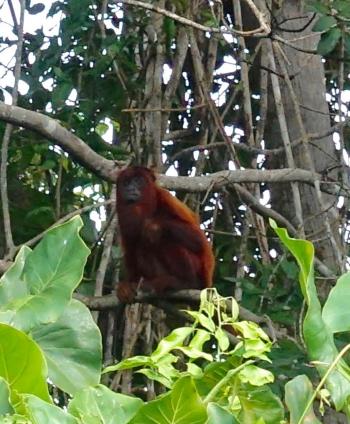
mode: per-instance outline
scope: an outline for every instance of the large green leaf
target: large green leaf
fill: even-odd
[[[29,247],[23,246],[20,250],[16,257],[15,261],[7,271],[0,279],[0,310],[6,309],[6,304],[16,299],[24,297],[28,295],[28,290],[26,285],[21,276],[26,259],[31,250]]]
[[[350,330],[350,309],[349,305],[350,293],[350,273],[347,273],[340,277],[336,284],[330,292],[327,300],[323,308],[322,315],[324,321],[330,330],[334,333],[348,331]]]
[[[44,356],[37,344],[24,333],[12,327],[5,324],[0,324],[0,376],[4,378],[10,386],[11,398],[15,402],[17,398],[17,393],[24,393],[33,394],[46,401],[50,401],[46,380],[47,378],[47,367]]]
[[[3,415],[8,414],[13,412],[13,409],[10,403],[10,394],[8,384],[6,380],[4,378],[0,377],[0,417]]]
[[[321,36],[321,38],[317,47],[317,53],[321,55],[326,55],[333,51],[341,38],[342,32],[340,28],[334,27],[336,28],[332,28]]]
[[[32,252],[28,254],[24,265],[22,277],[26,284],[29,294],[25,297],[8,304],[8,309],[16,311],[12,324],[17,328],[27,331],[40,324],[53,322],[59,317],[70,300],[73,292],[81,280],[89,250],[79,236],[79,231],[83,224],[79,216],[48,231],[43,239]]]
[[[196,390],[191,377],[186,376],[176,382],[172,390],[164,396],[152,401],[140,408],[137,414],[131,422],[131,424],[167,424],[171,423],[176,424],[204,424],[207,419],[206,409]]]
[[[76,394],[75,396],[69,405],[68,410],[71,414],[79,419],[84,424],[127,424],[137,412],[143,403],[140,399],[114,392],[102,385],[97,385],[99,386],[87,388]]]
[[[310,360],[316,361],[316,368],[322,377],[338,355],[338,351],[334,343],[333,335],[323,319],[321,312],[321,306],[317,294],[314,279],[314,269],[313,265],[314,257],[314,249],[312,243],[307,241],[290,238],[286,230],[282,228],[278,228],[275,222],[271,221],[269,222],[283,243],[293,255],[297,261],[300,268],[299,281],[307,306],[307,310],[304,318],[303,327],[304,338]],[[340,361],[335,369],[330,374],[326,383],[327,387],[331,393],[333,401],[336,406],[337,410],[341,409],[350,394],[350,372],[349,368],[344,361]]]
[[[284,417],[284,410],[283,405],[279,398],[274,394],[268,386],[257,387],[247,384],[241,386],[238,392],[238,395],[242,409],[241,413],[239,415],[240,422],[245,423],[256,423],[262,419],[265,424],[280,424]]]
[[[285,386],[285,398],[286,404],[290,412],[290,424],[298,424],[300,419],[301,418],[308,403],[311,398],[313,393],[313,389],[312,385],[310,381],[306,375],[300,375],[289,381]],[[316,417],[313,410],[312,405],[307,412],[304,418],[303,423],[312,424],[320,424],[320,421]]]
[[[208,415],[208,419],[207,424],[237,424],[238,422],[234,416],[229,412],[216,403],[210,402],[207,409]]]
[[[64,391],[72,394],[90,385],[95,385],[99,383],[101,370],[102,347],[101,334],[92,317],[90,312],[87,307],[77,300],[71,300],[58,320],[54,323],[39,326],[32,331],[32,335],[34,339],[41,347],[45,355],[48,365],[49,373],[49,377],[52,382]]]
[[[333,27],[337,25],[337,20],[332,16],[328,16],[321,16],[317,21],[313,27],[312,30],[317,32],[326,31]]]
[[[21,401],[26,413],[32,424],[79,424],[79,421],[75,417],[56,406],[43,401],[43,400],[33,395],[21,395]]]

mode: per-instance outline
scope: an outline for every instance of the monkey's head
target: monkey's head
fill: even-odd
[[[121,171],[117,179],[117,193],[118,203],[130,205],[141,203],[148,203],[153,201],[156,192],[155,177],[153,171],[145,167],[137,166],[131,166]]]

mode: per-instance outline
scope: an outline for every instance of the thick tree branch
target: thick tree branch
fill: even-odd
[[[27,110],[17,106],[13,106],[0,102],[0,120],[32,130],[56,144],[73,157],[77,162],[105,180],[115,182],[117,166],[122,164],[104,158],[92,150],[85,142],[65,128],[56,120],[40,113]],[[302,169],[292,169],[287,168],[275,170],[254,170],[250,169],[244,170],[222,171],[205,176],[193,177],[172,177],[160,175],[159,180],[161,185],[171,190],[179,190],[198,193],[210,190],[219,190],[228,185],[236,183],[262,183],[299,182],[314,185],[315,180],[322,181],[321,175]],[[336,182],[327,182],[327,191],[336,194],[346,194],[348,187],[342,187]]]
[[[320,174],[314,173],[304,169],[294,168],[296,169],[284,168],[285,169],[267,170],[255,170],[251,169],[228,171],[221,171],[208,175],[196,177],[181,177],[159,176],[160,184],[170,190],[181,190],[189,192],[205,192],[209,190],[219,190],[226,186],[236,183],[259,183],[263,182],[270,183],[293,182],[299,182],[313,185],[315,180],[322,181]],[[340,193],[341,188],[335,181],[332,192],[337,191]]]
[[[106,180],[115,181],[114,173],[115,169],[115,165],[113,161],[105,159],[94,151],[78,137],[58,123],[58,121],[40,113],[24,109],[20,107],[8,105],[0,101],[0,119],[6,122],[32,130],[54,142],[81,164],[88,169]]]
[[[182,290],[171,293],[167,293],[166,299],[157,297],[157,296],[146,293],[139,293],[135,299],[135,302],[142,303],[149,303],[154,305],[163,309],[172,309],[174,302],[191,304],[192,305],[198,305],[200,302],[200,290]],[[100,310],[98,311],[114,309],[121,304],[115,294],[96,297],[85,296],[78,293],[74,293],[74,298],[81,301],[83,303],[91,310]],[[286,336],[284,332],[276,328],[273,328],[271,320],[269,318],[258,315],[241,306],[239,308],[239,315],[241,319],[252,321],[259,324],[266,324],[268,334],[273,338],[282,338]],[[230,314],[230,302],[227,302],[227,310]]]

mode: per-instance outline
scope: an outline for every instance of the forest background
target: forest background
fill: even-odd
[[[240,318],[262,326],[273,342],[268,370],[275,376],[271,391],[283,400],[286,382],[305,374],[310,395],[324,374],[309,360],[325,362],[329,367],[337,355],[326,358],[327,344],[321,346],[320,356],[311,348],[304,330],[312,297],[309,282],[314,280],[320,302],[324,306],[337,279],[349,269],[349,116],[350,4],[345,0],[302,1],[204,0],[106,1],[81,0],[42,2],[23,0],[3,0],[0,4],[0,126],[1,148],[0,273],[6,283],[17,254],[39,245],[48,229],[63,223],[79,234],[91,251],[85,263],[72,263],[77,272],[69,289],[69,300],[80,279],[80,268],[84,266],[84,276],[74,296],[89,307],[101,333],[104,366],[134,355],[149,355],[169,330],[163,317],[173,315],[181,322],[184,316],[169,298],[167,302],[141,295],[135,305],[121,306],[113,292],[123,270],[115,210],[115,182],[118,169],[131,163],[155,167],[161,186],[168,188],[200,215],[202,226],[213,244],[216,261],[214,285],[222,296],[233,296],[240,306]],[[105,386],[128,395],[148,389],[140,397],[150,401],[165,390],[152,382],[127,371],[103,375]],[[321,422],[347,422],[349,374],[340,393],[315,391],[317,413],[326,412]],[[308,256],[315,269],[315,281],[308,267],[305,286],[298,284],[299,269],[292,256],[293,250],[285,237],[271,228],[272,220],[292,237],[312,241],[316,256]],[[333,354],[348,346],[350,325],[346,304],[340,303],[350,295],[346,285],[334,304],[340,327],[325,321],[331,335]],[[18,310],[7,291],[0,299],[4,316],[0,321],[32,335],[33,328],[18,323],[11,313]],[[65,394],[76,392],[56,383],[51,387],[61,407],[69,402]],[[288,400],[274,417],[268,413],[262,422],[282,422]],[[34,296],[45,290],[28,277],[27,295]],[[198,304],[198,293],[184,292],[180,301]],[[62,314],[62,309],[56,315],[37,320],[37,324],[50,324]],[[227,407],[239,422],[251,422]],[[38,258],[35,267],[44,266]],[[74,218],[80,214],[82,225]],[[317,326],[322,320],[316,313]]]

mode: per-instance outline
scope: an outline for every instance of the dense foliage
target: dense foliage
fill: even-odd
[[[349,265],[349,155],[348,107],[350,40],[350,4],[348,0],[296,1],[260,1],[156,0],[148,1],[62,0],[54,1],[6,0],[0,4],[0,136],[1,140],[0,207],[0,421],[11,423],[138,422],[169,422],[245,423],[317,422],[323,412],[333,415],[336,409],[349,416],[349,275],[345,273]],[[176,190],[176,195],[200,215],[202,226],[212,242],[216,260],[214,291],[202,294],[199,310],[179,312],[183,307],[169,301],[137,304],[124,308],[115,301],[114,286],[124,274],[115,213],[114,175],[102,170],[119,168],[129,163],[156,166],[162,185]],[[97,154],[96,165],[85,158],[92,151]],[[12,102],[24,110],[5,108]],[[26,110],[38,113],[28,118]],[[227,336],[225,327],[234,328]],[[189,295],[185,303],[194,303]]]
[[[349,411],[350,371],[342,357],[350,348],[349,343],[340,353],[334,342],[334,334],[350,330],[350,311],[343,306],[350,293],[349,274],[341,276],[322,309],[316,294],[313,271],[314,250],[311,243],[290,238],[285,230],[272,225],[282,241],[295,257],[300,268],[299,280],[307,308],[303,324],[303,336],[308,354],[322,378],[315,390],[306,374],[299,374],[285,384],[285,408],[273,385],[275,375],[267,369],[272,343],[264,331],[256,323],[238,320],[239,309],[235,300],[220,297],[215,290],[202,291],[199,311],[186,311],[194,320],[192,325],[175,329],[161,341],[150,356],[137,356],[126,359],[105,369],[103,373],[136,368],[140,372],[168,389],[166,393],[147,403],[140,398],[115,393],[99,382],[102,364],[101,335],[88,310],[82,303],[72,298],[72,292],[80,281],[87,256],[89,252],[79,235],[81,220],[77,217],[49,231],[42,241],[32,250],[23,247],[12,266],[0,280],[0,385],[1,389],[0,414],[3,423],[103,423],[183,423],[283,423],[288,409],[291,423],[319,422],[313,412],[313,402],[317,395],[321,402],[319,407],[322,412],[324,402],[333,401],[340,410]],[[61,409],[65,402],[65,394],[69,395],[68,410]],[[232,330],[236,337],[229,336]]]

